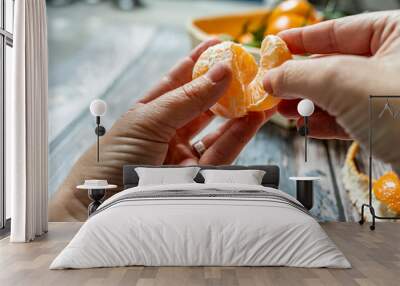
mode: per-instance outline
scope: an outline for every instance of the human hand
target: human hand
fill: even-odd
[[[142,99],[117,121],[101,140],[101,158],[100,163],[96,163],[96,147],[92,146],[76,163],[51,204],[50,215],[52,220],[78,219],[86,220],[86,207],[89,202],[85,193],[70,190],[75,190],[75,186],[85,179],[94,178],[106,178],[112,184],[122,185],[122,166],[128,164],[157,165],[167,164],[186,165],[200,164],[211,165],[230,164],[259,129],[276,110],[257,113],[249,113],[248,116],[227,121],[216,131],[205,136],[202,141],[206,149],[203,154],[198,154],[192,147],[189,141],[211,122],[213,115],[209,109],[223,94],[229,83],[231,76],[231,72],[228,66],[221,64],[216,65],[203,76],[192,81],[192,70],[197,59],[204,50],[219,42],[215,39],[206,42],[197,47],[191,54],[180,62]]]
[[[202,52],[220,41],[213,39],[202,44],[193,51],[190,56],[179,63],[142,99],[117,122],[109,133],[112,138],[123,136],[129,138],[135,138],[136,144],[130,147],[138,149],[131,161],[141,164],[150,164],[154,165],[169,164],[191,165],[196,164],[208,164],[215,165],[232,163],[243,148],[275,110],[261,113],[250,113],[248,116],[227,121],[216,131],[207,135],[201,140],[207,149],[200,155],[192,148],[190,141],[211,122],[214,116],[209,109],[223,94],[230,80],[231,74],[229,67],[222,64],[215,66],[204,76],[192,81],[192,71],[195,63]]]
[[[309,136],[319,138],[332,138],[345,139],[349,137],[358,140],[364,148],[368,143],[368,103],[369,95],[400,95],[400,82],[398,78],[400,67],[400,11],[390,11],[358,15],[329,21],[302,28],[291,29],[278,34],[284,39],[293,54],[317,54],[308,59],[288,61],[281,66],[269,72],[264,81],[264,87],[267,92],[272,92],[275,96],[285,99],[278,105],[278,111],[287,117],[297,119],[299,128],[304,124],[296,109],[298,101],[296,98],[310,98],[318,107],[310,119],[309,126]],[[400,162],[400,151],[394,152],[390,145],[400,143],[400,132],[396,131],[400,128],[399,122],[395,120],[386,120],[386,128],[379,129],[374,146],[375,154],[385,161],[395,164]],[[383,138],[388,140],[378,140]]]

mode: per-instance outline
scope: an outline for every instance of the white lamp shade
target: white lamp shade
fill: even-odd
[[[90,105],[90,111],[93,116],[104,116],[107,110],[107,105],[105,101],[98,99],[96,99],[92,101]]]
[[[311,116],[314,112],[315,108],[313,103],[311,100],[307,99],[303,99],[298,103],[297,108],[298,113],[302,116],[305,117]]]

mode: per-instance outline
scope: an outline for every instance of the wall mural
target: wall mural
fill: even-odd
[[[195,38],[194,33],[184,25],[190,19],[201,19],[205,15],[225,14],[260,7],[254,3],[218,2],[205,6],[194,7],[191,1],[183,1],[179,4],[170,4],[166,7],[153,6],[151,11],[143,7],[134,17],[128,13],[110,7],[111,3],[102,3],[91,6],[81,2],[61,7],[48,6],[49,76],[49,149],[50,153],[49,194],[53,199],[62,187],[63,183],[70,175],[71,168],[96,141],[93,130],[96,126],[88,107],[94,98],[104,100],[107,104],[107,113],[102,118],[102,123],[108,133],[114,122],[147,93],[178,60],[186,56],[199,39]],[[237,157],[233,164],[247,165],[260,164],[277,164],[280,168],[280,188],[292,196],[296,194],[296,184],[289,178],[293,176],[312,176],[321,178],[314,186],[314,204],[311,213],[321,221],[359,221],[361,205],[368,202],[368,150],[359,146],[358,143],[346,140],[320,140],[309,138],[307,150],[308,160],[304,163],[304,138],[295,127],[295,122],[276,115],[267,124],[263,125]],[[391,177],[384,177],[391,168],[382,162],[377,162],[374,170],[382,181],[376,182],[375,186],[385,185],[393,178],[398,178],[396,173]],[[380,117],[390,114],[395,118],[400,118],[400,110],[395,102],[388,100],[382,106]],[[226,120],[219,117],[193,139],[193,142],[222,125]],[[377,206],[378,214],[392,214],[397,208],[391,208],[381,199],[381,206]],[[151,18],[155,12],[164,13],[165,9],[169,11],[165,18]],[[248,35],[253,22],[242,22],[238,29],[247,28]],[[338,17],[344,14],[330,13]],[[265,19],[264,15],[255,22]],[[95,152],[92,160],[96,160]],[[316,17],[313,21],[319,21]]]

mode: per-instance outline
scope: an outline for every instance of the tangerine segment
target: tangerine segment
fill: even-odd
[[[395,172],[388,172],[379,178],[378,180],[374,182],[373,186],[373,190],[375,195],[378,200],[385,204],[388,208],[396,213],[400,213],[400,179]]]
[[[260,51],[261,57],[259,70],[254,80],[250,84],[247,90],[248,98],[247,111],[262,111],[270,109],[276,106],[280,101],[280,99],[276,98],[271,95],[266,93],[263,87],[263,79],[268,70],[281,65],[286,61],[292,59],[292,56],[285,42],[277,36],[270,35],[265,37],[262,43]]]
[[[261,56],[260,65],[261,69],[266,70],[279,66],[288,60],[292,59],[292,56],[285,42],[281,38],[277,36],[270,35],[265,37],[261,45],[260,52]]]
[[[247,108],[246,89],[249,83],[253,80],[257,73],[258,67],[254,57],[249,53],[240,45],[227,41],[211,47],[201,54],[193,70],[193,78],[197,78],[205,73],[213,66],[218,63],[222,62],[228,65],[232,71],[232,79],[225,94],[221,98],[211,109],[216,114],[228,118],[234,118],[241,117],[247,114]]]
[[[211,109],[216,114],[228,118],[235,118],[244,116],[250,111],[262,111],[270,109],[277,105],[280,100],[270,95],[265,93],[262,82],[265,75],[268,70],[275,67],[292,58],[290,53],[284,41],[276,36],[270,35],[263,40],[260,51],[261,56],[259,68],[253,56],[240,45],[232,42],[224,42],[209,48],[200,56],[193,69],[193,79],[205,74],[213,65],[222,62],[230,66],[232,73],[232,79],[225,93],[220,99]]]

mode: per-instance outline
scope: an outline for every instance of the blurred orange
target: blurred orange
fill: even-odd
[[[391,210],[396,213],[400,213],[400,179],[395,172],[388,172],[382,176],[376,181],[373,184],[373,190],[376,197],[379,201],[387,206]]]
[[[305,18],[311,22],[313,22],[317,20],[317,13],[314,7],[306,0],[287,0],[282,2],[273,10],[273,11],[269,19],[272,21],[277,17],[288,14],[295,15]]]
[[[265,93],[263,86],[262,81],[267,70],[281,64],[286,60],[291,59],[291,55],[285,43],[278,36],[268,36],[263,40],[260,52],[261,56],[260,67],[258,67],[254,57],[240,45],[232,42],[224,42],[209,48],[202,54],[196,63],[193,72],[193,78],[196,78],[206,73],[211,67],[217,63],[222,62],[230,66],[232,73],[232,79],[227,91],[222,97],[211,109],[216,114],[228,118],[235,118],[245,116],[250,111],[262,111],[273,108],[279,103],[279,99],[275,98],[271,95]]]
[[[251,33],[245,33],[238,37],[237,41],[242,44],[249,45],[250,45],[254,42],[255,38],[253,34]]]
[[[293,28],[301,27],[307,25],[308,21],[304,17],[294,14],[289,14],[285,15],[282,15],[275,18],[272,22],[270,21],[268,26],[266,30],[266,35],[271,35],[269,34],[275,35],[282,31]]]
[[[287,0],[279,4],[272,12],[269,18],[267,28],[264,35],[273,34],[277,34],[282,31],[288,29],[300,27],[313,24],[319,22],[317,12],[313,6],[306,0]]]

